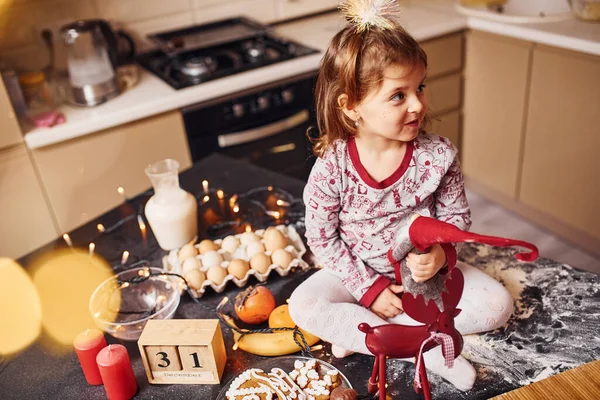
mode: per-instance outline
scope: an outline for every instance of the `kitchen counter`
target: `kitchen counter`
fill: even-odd
[[[66,105],[60,108],[66,117],[67,122],[52,128],[36,128],[25,133],[25,141],[28,147],[33,149],[61,142],[157,114],[261,85],[317,69],[323,53],[315,54],[249,71],[177,91],[147,71],[142,71],[141,78],[137,86],[104,104],[90,109],[77,108]],[[401,21],[405,27],[417,40],[422,41],[468,28],[476,29],[596,55],[600,55],[600,24],[588,23],[572,18],[561,22],[538,24],[505,24],[480,18],[466,17],[455,11],[452,3],[445,0],[405,0],[403,4]],[[274,26],[275,33],[323,51],[332,37],[345,22],[337,11],[327,14]]]
[[[548,259],[540,259],[533,263],[520,263],[514,259],[514,250],[465,243],[460,255],[461,260],[479,268],[503,282],[515,299],[515,314],[502,329],[484,334],[466,336],[463,354],[473,362],[478,372],[478,379],[473,390],[463,393],[433,374],[429,374],[433,397],[447,400],[464,399],[486,399],[600,358],[600,349],[597,345],[597,328],[600,321],[600,279],[598,275],[582,272]],[[0,358],[0,392],[3,400],[22,399],[105,399],[104,387],[86,384],[75,354],[70,346],[58,346],[45,331],[35,343],[13,358]],[[130,251],[129,264],[145,258],[151,266],[162,267],[161,259],[166,253],[159,248],[149,229],[146,243],[141,240],[136,219],[128,220],[109,234],[98,236],[96,225],[101,223],[108,227],[144,206],[149,196],[144,193],[70,233],[73,245],[87,250],[88,243],[93,240],[98,253],[118,270],[123,270],[120,261],[124,250]],[[221,187],[227,193],[242,193],[257,187],[269,185],[283,189],[297,197],[301,196],[304,183],[297,180],[219,155],[211,155],[180,175],[181,186],[197,196],[202,196],[202,180],[207,179],[215,187]],[[123,342],[129,352],[139,388],[135,399],[214,399],[224,385],[148,385],[136,342]],[[363,355],[353,355],[343,359],[334,359],[327,344],[324,351],[315,351],[314,356],[331,363],[347,376],[359,393],[366,393],[366,386],[374,358]],[[394,399],[423,399],[412,390],[413,364],[388,360],[389,393]],[[260,364],[265,358],[234,350],[231,331],[222,325],[228,358],[222,382],[226,383],[244,369]],[[275,295],[278,304],[284,303],[295,287],[316,270],[294,272],[285,277],[271,275],[266,284]],[[215,318],[214,314],[201,307],[184,295],[174,317],[181,319]],[[207,292],[202,299],[203,304],[214,308],[224,295],[232,299],[241,289],[231,285],[221,294]],[[28,270],[36,258],[52,250],[65,247],[64,241],[58,240],[18,261]],[[209,234],[201,212],[199,231],[201,239],[217,237]],[[64,326],[70,325],[71,312],[63,310]],[[106,335],[108,343],[120,343],[116,339]],[[61,293],[68,298],[71,291],[66,289]],[[294,226],[301,232],[301,221]]]

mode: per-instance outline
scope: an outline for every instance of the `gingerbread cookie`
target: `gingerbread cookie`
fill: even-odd
[[[274,368],[268,373],[260,369],[250,369],[245,371],[233,380],[231,385],[226,394],[227,400],[330,400],[333,392],[341,383],[338,370],[333,370],[322,373],[315,359],[306,362],[296,361],[293,370],[289,374],[280,368]]]

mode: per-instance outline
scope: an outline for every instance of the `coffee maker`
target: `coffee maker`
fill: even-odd
[[[132,59],[135,52],[135,46],[131,38],[121,31],[115,32],[106,21],[97,19],[95,20],[79,20],[61,27],[61,33],[67,48],[67,60],[71,92],[70,99],[73,104],[80,106],[96,106],[118,95],[121,91],[117,77],[116,68],[128,59]],[[119,51],[119,41],[124,41],[128,48],[125,52]]]

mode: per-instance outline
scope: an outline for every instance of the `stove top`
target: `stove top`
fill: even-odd
[[[247,18],[238,18],[212,24],[188,28],[178,31],[161,33],[160,37],[165,39],[163,49],[140,54],[137,59],[141,65],[175,88],[179,89],[253,69],[311,54],[317,53],[317,50],[271,35],[265,28],[252,22],[251,28],[258,26],[263,29],[247,29]],[[233,35],[241,31],[240,26],[244,26],[243,35]],[[223,34],[215,35],[215,32],[229,32],[228,36]],[[214,39],[220,37],[220,42]],[[153,35],[154,39],[160,35]],[[198,45],[202,42],[207,45]]]

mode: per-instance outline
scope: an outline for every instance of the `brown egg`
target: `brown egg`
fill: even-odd
[[[215,251],[219,249],[219,246],[214,243],[213,241],[206,239],[201,241],[198,247],[199,247],[200,254],[204,254],[207,252],[211,251]]]
[[[227,269],[229,273],[238,279],[242,280],[246,275],[250,268],[250,266],[248,262],[244,260],[238,259],[233,259],[229,264]]]
[[[218,266],[214,266],[210,268],[209,268],[206,274],[207,279],[213,282],[214,284],[219,285],[223,282],[228,273],[226,269],[222,267]]]
[[[271,257],[273,263],[278,265],[285,269],[286,268],[288,267],[291,262],[293,258],[291,254],[287,251],[283,249],[278,249],[273,252],[273,253]]]
[[[264,238],[265,246],[268,251],[272,251],[285,248],[288,244],[287,239],[279,230],[275,229],[267,230],[265,233]]]
[[[181,247],[181,248],[178,253],[178,258],[182,261],[184,261],[189,258],[194,257],[198,254],[198,250],[196,248],[193,244],[188,243]]]
[[[281,232],[274,226],[270,226],[264,231],[263,238],[267,238],[268,237],[275,232]]]
[[[182,271],[184,275],[189,271],[195,269],[200,269],[202,266],[202,262],[198,259],[194,257],[185,260],[182,265]]]
[[[206,279],[204,272],[203,272],[198,269],[193,269],[184,274],[184,277],[190,287],[196,290],[198,290],[201,288],[202,284]]]
[[[268,269],[271,264],[271,260],[269,256],[268,256],[264,253],[256,253],[258,254],[254,255],[250,261],[250,264],[251,268],[262,274],[266,273]]]

